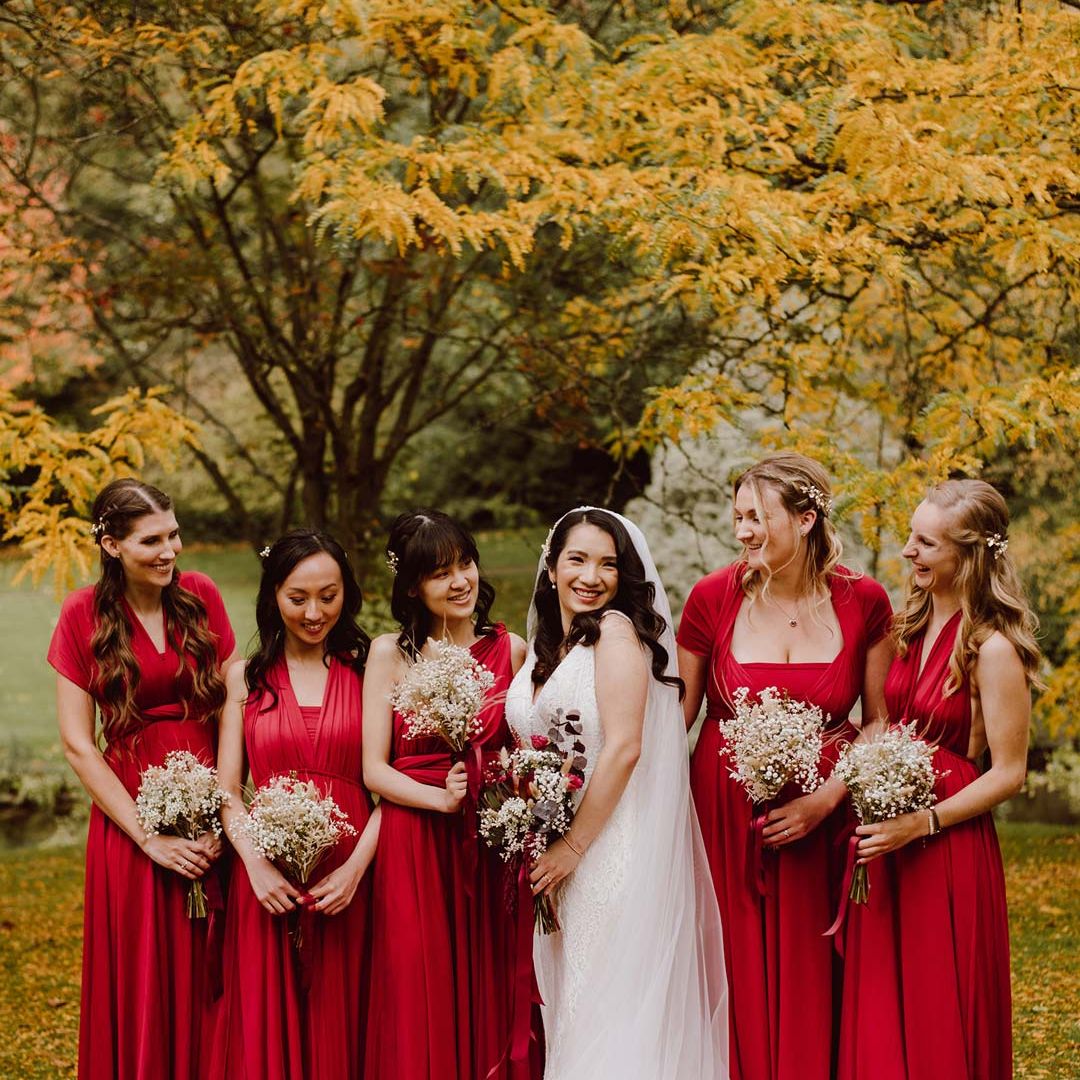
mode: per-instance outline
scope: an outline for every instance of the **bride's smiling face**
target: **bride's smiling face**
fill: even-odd
[[[549,578],[557,591],[564,629],[568,629],[576,613],[597,612],[613,600],[617,592],[619,577],[615,542],[611,535],[593,524],[581,523],[570,530],[553,570],[549,569]]]

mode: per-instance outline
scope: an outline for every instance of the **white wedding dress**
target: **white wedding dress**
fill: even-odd
[[[727,1077],[727,993],[719,915],[690,797],[685,732],[677,691],[651,678],[639,761],[614,811],[556,897],[561,932],[536,937],[534,956],[543,1009],[547,1055],[544,1080],[722,1080]],[[547,733],[557,709],[580,712],[587,762],[585,792],[604,740],[596,696],[594,648],[580,644],[573,647],[534,699],[531,676],[535,661],[532,646],[505,699],[508,722],[520,740]],[[661,642],[668,651],[670,672],[675,671],[675,646],[670,611],[643,536],[623,518],[657,592],[655,607],[669,625]],[[626,617],[611,611],[604,618]]]

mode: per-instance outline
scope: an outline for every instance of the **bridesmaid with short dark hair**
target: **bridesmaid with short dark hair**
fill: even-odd
[[[162,491],[131,477],[110,482],[93,502],[91,529],[100,549],[101,571],[97,584],[76,590],[65,599],[47,656],[57,673],[58,718],[66,757],[93,800],[87,843],[78,1076],[95,1080],[159,1076],[193,1079],[207,1075],[202,1053],[210,1033],[210,991],[206,976],[207,921],[187,916],[186,899],[190,881],[207,877],[222,847],[209,835],[197,840],[146,834],[137,817],[135,802],[144,769],[162,764],[169,751],[184,750],[213,766],[217,718],[226,698],[221,669],[234,650],[234,636],[217,588],[206,575],[176,569],[182,544],[171,501]],[[96,740],[96,715],[100,715],[103,751]]]
[[[1011,1014],[1008,924],[1003,867],[991,810],[1021,789],[1025,779],[1032,685],[1038,685],[1037,622],[1026,601],[1008,547],[1008,511],[1002,495],[982,480],[962,479],[936,485],[914,512],[904,555],[912,564],[907,597],[893,625],[897,654],[884,684],[890,722],[914,724],[918,736],[935,745],[936,803],[932,809],[857,828],[859,861],[870,864],[870,901],[848,910],[839,1075],[847,1080],[1004,1080],[1012,1075]],[[983,772],[977,762],[988,751],[991,766]]]
[[[380,815],[363,784],[361,697],[369,639],[356,622],[362,603],[361,591],[343,548],[333,537],[313,529],[295,529],[277,540],[266,553],[256,606],[258,643],[246,666],[238,661],[228,671],[228,700],[222,717],[219,759],[220,780],[232,797],[222,813],[227,833],[240,856],[231,882],[225,946],[225,996],[209,1075],[254,1080],[356,1080],[362,1078],[368,997],[370,878],[367,872],[374,854]],[[241,827],[246,818],[242,792],[245,771],[256,788],[280,774],[312,782],[342,810],[356,833],[342,836],[317,864],[305,894],[252,846]]]
[[[380,795],[383,817],[374,872],[372,985],[366,1061],[366,1080],[527,1080],[540,1074],[535,1042],[529,1061],[512,1047],[515,966],[524,963],[523,977],[531,981],[531,918],[524,942],[524,957],[515,957],[515,922],[508,909],[503,863],[477,836],[475,817],[462,814],[470,788],[474,799],[481,781],[480,766],[511,740],[503,704],[506,689],[524,657],[524,641],[488,618],[496,593],[481,575],[476,541],[458,522],[440,511],[420,509],[400,515],[391,526],[386,557],[394,577],[391,606],[400,630],[374,639],[365,683],[364,775],[369,787]],[[410,737],[405,719],[390,706],[390,693],[417,659],[430,653],[430,638],[464,647],[496,676],[487,704],[480,714],[484,729],[467,753],[472,773],[436,736]],[[516,1014],[528,1043],[530,1002],[528,994],[515,997],[524,1010]]]

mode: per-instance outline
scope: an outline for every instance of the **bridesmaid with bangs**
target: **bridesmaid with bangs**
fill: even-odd
[[[1032,685],[1038,686],[1037,621],[1026,600],[1008,548],[1008,511],[1002,495],[982,480],[962,479],[937,484],[915,510],[903,555],[912,564],[907,596],[893,628],[897,654],[885,683],[889,722],[914,724],[920,737],[935,745],[936,803],[932,809],[857,828],[859,860],[871,867],[870,901],[849,911],[838,1075],[846,1080],[1007,1080],[1012,1074],[1009,936],[1003,867],[991,810],[1021,790],[1025,779]],[[980,768],[979,759],[989,754],[989,768]]]
[[[507,909],[503,863],[476,835],[475,801],[481,779],[479,770],[453,761],[446,745],[435,737],[409,738],[403,717],[391,709],[390,693],[412,663],[428,653],[430,639],[449,641],[466,649],[497,678],[482,716],[483,734],[473,741],[485,762],[511,741],[502,704],[510,681],[524,659],[524,641],[488,619],[495,591],[480,575],[478,550],[472,536],[456,521],[440,511],[420,509],[400,515],[390,526],[386,559],[394,576],[391,609],[401,629],[373,640],[364,689],[364,775],[369,788],[380,796],[383,816],[374,871],[372,973],[366,1060],[367,1080],[531,1080],[541,1073],[535,1048],[530,1060],[512,1060],[515,923]],[[531,979],[531,935],[525,975]],[[518,1021],[539,1022],[527,1015]]]
[[[743,786],[730,777],[718,723],[732,714],[734,691],[747,686],[753,696],[770,686],[820,708],[826,719],[826,744],[818,769],[824,778],[832,771],[840,746],[858,735],[848,717],[860,697],[863,720],[884,716],[884,678],[892,653],[887,634],[891,611],[885,591],[876,581],[841,566],[841,543],[833,525],[829,477],[819,463],[797,453],[771,455],[744,472],[734,483],[734,534],[745,550],[738,561],[703,578],[686,602],[677,639],[687,727],[694,723],[704,697],[707,705],[704,725],[691,761],[690,780],[721,913],[729,989],[730,1069],[732,1080],[829,1080],[833,1070],[835,1009],[833,944],[825,935],[839,892],[836,842],[848,826],[842,804],[846,788],[831,780],[809,795],[787,789],[756,819]]]
[[[225,948],[225,994],[209,1075],[252,1080],[358,1080],[362,1078],[367,1007],[370,891],[368,869],[374,854],[380,815],[363,784],[361,698],[369,638],[357,624],[362,594],[342,546],[320,530],[296,529],[280,537],[265,554],[257,602],[258,648],[245,664],[237,661],[227,672],[228,698],[222,717],[218,775],[231,798],[221,813],[227,834],[239,855],[230,891]],[[312,781],[341,808],[355,830],[321,858],[305,894],[250,845],[241,827],[246,818],[242,791],[245,772],[257,788],[278,774]]]
[[[144,769],[162,764],[169,751],[189,751],[208,765],[214,765],[217,719],[226,697],[222,670],[234,650],[234,636],[218,589],[206,575],[176,569],[182,545],[170,498],[158,489],[131,477],[110,482],[93,502],[91,530],[99,547],[101,571],[97,584],[73,591],[63,604],[47,656],[56,671],[59,727],[65,755],[93,800],[87,842],[78,1075],[85,1080],[163,1076],[193,1080],[208,1074],[202,1055],[212,1024],[211,988],[207,978],[207,920],[189,918],[185,906],[190,881],[202,878],[211,904],[216,891],[213,867],[222,846],[211,834],[196,840],[144,833],[134,806]],[[100,715],[101,750],[95,725]]]

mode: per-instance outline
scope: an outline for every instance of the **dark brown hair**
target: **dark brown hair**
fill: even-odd
[[[131,625],[123,604],[125,581],[122,562],[100,547],[101,573],[94,589],[95,628],[90,642],[97,669],[93,690],[102,718],[103,735],[108,743],[137,731],[139,720],[135,699],[140,679],[140,669],[131,644]],[[184,701],[185,715],[189,711],[204,721],[216,718],[225,702],[226,688],[219,666],[216,644],[208,625],[207,611],[201,599],[180,585],[177,571],[161,593],[168,634],[179,656],[178,677],[188,671],[192,686]],[[155,487],[130,477],[111,481],[96,497],[91,513],[98,544],[106,534],[120,541],[132,533],[140,517],[172,509],[171,499]]]

